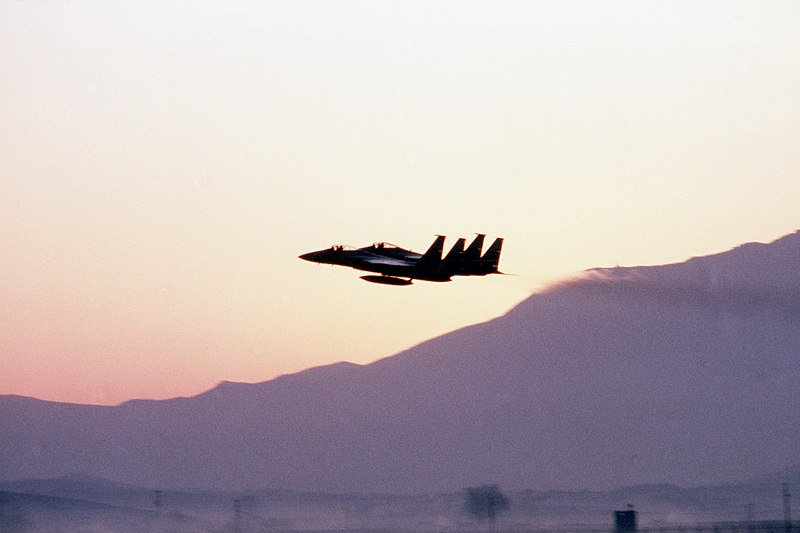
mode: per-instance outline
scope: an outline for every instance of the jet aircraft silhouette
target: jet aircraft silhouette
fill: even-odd
[[[482,276],[490,274],[500,274],[498,267],[504,238],[496,238],[486,252],[482,253],[485,235],[478,234],[472,243],[465,249],[465,238],[459,238],[446,256],[442,259],[445,237],[439,234],[426,252],[421,254],[384,242],[378,242],[366,247],[354,249],[343,245],[334,245],[327,249],[306,253],[298,257],[311,262],[351,267],[355,269],[380,274],[360,276],[363,280],[374,283],[393,285],[410,285],[414,279],[436,282],[449,282],[453,276]]]

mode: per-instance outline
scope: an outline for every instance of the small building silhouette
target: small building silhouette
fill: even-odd
[[[629,533],[637,531],[637,513],[629,505],[629,509],[621,511],[614,511],[615,521],[615,533]]]

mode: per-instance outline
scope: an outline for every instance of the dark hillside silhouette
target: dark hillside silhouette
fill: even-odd
[[[369,365],[343,363],[312,369],[259,384],[224,383],[200,396],[162,401],[134,401],[111,407],[59,404],[12,396],[0,397],[0,479],[56,477],[75,472],[152,487],[266,487],[337,492],[360,491],[398,492],[456,490],[489,479],[506,488],[608,488],[639,483],[703,484],[745,479],[800,463],[800,394],[800,233],[795,233],[770,244],[746,244],[728,252],[666,266],[600,269],[532,296],[502,317],[450,333]]]

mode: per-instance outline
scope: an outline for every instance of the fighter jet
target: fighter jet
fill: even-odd
[[[449,282],[453,276],[469,276],[499,273],[498,268],[503,239],[498,237],[482,256],[481,251],[485,235],[479,234],[466,250],[464,249],[465,239],[460,238],[444,258],[442,258],[445,236],[439,235],[423,255],[389,243],[378,242],[366,247],[354,249],[343,245],[334,245],[327,249],[306,253],[298,257],[315,263],[346,266],[359,270],[377,273],[360,277],[368,282],[392,285],[410,285],[414,279],[436,282]]]

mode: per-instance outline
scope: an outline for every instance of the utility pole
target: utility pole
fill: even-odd
[[[233,530],[235,533],[239,533],[242,531],[241,524],[241,499],[234,499],[233,503],[234,509],[234,523]]]
[[[754,504],[752,503],[748,503],[744,505],[745,513],[745,522],[750,523],[754,521],[754,516],[753,512]]]
[[[783,496],[784,518],[785,528],[787,533],[791,533],[792,529],[791,512],[791,497],[789,485],[788,483],[783,483]]]

